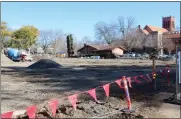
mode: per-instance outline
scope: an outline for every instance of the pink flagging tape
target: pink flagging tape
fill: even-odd
[[[150,81],[151,83],[152,80],[149,75],[150,74],[146,74],[146,75]]]
[[[98,101],[96,95],[96,89],[95,88],[87,91],[95,100],[96,101]]]
[[[58,100],[57,99],[53,99],[49,101],[48,104],[52,112],[53,117],[55,117],[58,103]]]
[[[133,78],[136,83],[141,84],[142,82],[137,79],[138,76],[134,76]]]
[[[1,119],[11,119],[13,114],[13,111],[9,112],[7,112],[1,115]]]
[[[129,88],[130,86],[132,89],[131,81],[131,77],[127,77],[127,80],[129,84]]]
[[[122,85],[122,81],[121,83],[122,79],[119,79],[115,81],[118,85],[120,88],[124,88]]]
[[[32,106],[30,106],[26,109],[28,117],[31,119],[35,119],[36,113],[36,106],[34,105]]]
[[[105,92],[107,97],[109,97],[109,94],[110,84],[105,84],[107,85],[103,85],[103,88]]]
[[[76,109],[76,104],[78,95],[76,94],[69,96],[68,98],[74,109],[75,111]]]
[[[163,70],[159,70],[159,73],[163,76],[164,75],[164,71]]]
[[[148,82],[150,82],[150,80],[149,80],[145,77],[142,75],[139,76],[144,79]]]

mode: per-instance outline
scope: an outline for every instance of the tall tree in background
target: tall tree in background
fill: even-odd
[[[130,16],[125,19],[126,18],[121,16],[119,17],[118,18],[118,26],[119,30],[118,28],[120,36],[121,37],[126,40],[128,35],[130,35],[130,31],[131,33],[133,28],[134,28],[135,24],[135,18],[134,18]]]
[[[117,24],[113,23],[109,24],[102,21],[101,21],[97,23],[96,22],[95,29],[95,36],[98,38],[96,39],[103,40],[108,44],[110,45],[112,43],[118,38],[118,28]]]
[[[140,38],[138,37],[139,31],[138,32],[136,27],[135,29],[135,20],[134,18],[130,16],[126,18],[124,17],[120,17],[122,16],[118,17],[118,20],[119,40],[123,40],[123,42],[122,42],[124,47],[129,51],[131,51],[131,49],[137,46],[141,47],[140,46]]]
[[[157,48],[157,41],[156,37],[155,39],[153,35],[149,35],[145,40],[143,44],[145,48],[149,49],[149,53],[150,52],[154,49]]]
[[[5,22],[1,22],[1,37],[0,42],[1,42],[0,44],[0,48],[3,49],[6,43],[5,38],[9,36],[11,36],[11,32],[8,30],[7,23]]]
[[[81,41],[82,45],[87,44],[92,44],[92,41],[90,37],[86,36],[84,36]]]
[[[106,43],[110,45],[111,44],[115,41],[120,40],[124,40],[125,43],[123,44],[126,44],[127,47],[132,41],[128,41],[130,38],[131,36],[132,38],[131,34],[133,31],[134,26],[135,22],[135,19],[132,17],[127,17],[126,19],[123,17],[118,17],[118,18],[117,22],[108,24],[109,23],[102,22],[104,21],[98,22],[95,26],[95,35],[97,38],[97,39],[105,41]],[[130,45],[129,47],[131,47]]]
[[[67,46],[66,41],[66,37],[60,30],[58,33],[57,31],[56,39],[52,41],[54,42],[51,43],[51,47],[53,48],[54,52],[55,55],[57,52],[66,52],[64,53],[68,52],[65,50],[67,49],[66,44]]]
[[[173,40],[168,38],[163,38],[163,48],[166,49],[169,54],[170,56],[171,54],[171,52],[176,49],[176,46]]]
[[[40,33],[38,37],[38,44],[41,46],[45,53],[47,53],[48,49],[48,48],[53,46],[54,51],[54,53],[57,46],[57,42],[58,38],[59,38],[64,34],[60,31],[46,30],[44,31],[40,31]]]
[[[73,38],[72,34],[71,34],[67,36],[67,49],[68,57],[70,57],[74,54],[73,45]]]
[[[139,50],[143,49],[144,43],[146,42],[146,38],[148,38],[136,28],[132,29],[129,33],[130,34],[126,34],[126,39],[123,39],[122,41],[122,45],[129,51],[131,51],[133,49],[141,49]]]
[[[14,40],[15,42],[13,43],[18,43],[19,47],[19,48],[28,49],[28,47],[30,52],[30,47],[36,42],[37,38],[37,37],[39,33],[38,29],[33,26],[25,26],[19,29],[14,32],[13,31],[12,37],[12,41]]]

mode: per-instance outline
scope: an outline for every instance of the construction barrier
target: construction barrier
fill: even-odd
[[[124,75],[123,78],[124,88],[125,92],[128,105],[128,109],[129,111],[132,110],[131,101],[129,93],[129,91],[126,78]]]
[[[132,84],[130,83],[134,82],[138,84],[142,84],[143,82],[139,80],[138,81],[138,77],[142,78],[143,79],[147,82],[149,83],[153,81],[154,77],[150,78],[150,74],[153,75],[155,75],[155,79],[156,77],[155,73],[156,74],[166,75],[167,72],[168,84],[170,84],[170,79],[169,74],[170,70],[168,65],[165,69],[161,70],[158,71],[153,74],[153,71],[152,73],[138,76],[128,77],[123,76],[122,78],[112,82],[96,88],[91,89],[87,91],[77,93],[67,97],[63,97],[60,99],[67,99],[69,100],[71,104],[75,111],[76,109],[77,105],[77,99],[78,95],[85,93],[90,95],[95,101],[99,103],[99,102],[96,95],[96,89],[98,89],[103,88],[107,97],[109,97],[110,91],[109,93],[110,88],[110,84],[116,83],[121,89],[124,89],[127,101],[128,106],[127,110],[130,111],[132,110],[131,97],[130,99],[129,91],[129,87],[132,88]],[[58,104],[59,104],[58,99],[51,99],[48,103],[49,109],[50,107],[52,117],[54,117],[56,116],[56,112]],[[30,106],[26,109],[26,113],[28,117],[32,119],[36,118],[37,105],[33,105],[31,106]],[[13,118],[13,112],[15,111],[12,111],[8,112],[1,114],[1,119],[9,119]],[[122,87],[122,83],[124,84]]]

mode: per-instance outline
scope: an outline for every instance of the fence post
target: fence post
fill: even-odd
[[[153,62],[153,68],[152,66],[153,70],[153,78],[152,85],[154,89],[155,92],[157,87],[156,86],[156,79],[155,66],[155,58],[154,56],[152,60]]]
[[[135,111],[132,109],[131,99],[130,98],[129,91],[127,83],[127,80],[125,76],[122,77],[122,78],[124,86],[125,93],[128,106],[128,108],[125,108],[120,111],[122,111],[127,113],[131,113]]]

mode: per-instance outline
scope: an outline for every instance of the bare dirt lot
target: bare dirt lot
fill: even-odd
[[[137,75],[150,73],[153,70],[151,69],[152,61],[150,60],[129,60],[113,59],[109,60],[103,59],[98,60],[92,59],[53,59],[64,67],[53,69],[46,69],[42,70],[38,69],[27,69],[28,66],[34,63],[14,63],[10,61],[6,62],[7,59],[2,57],[1,66],[1,112],[4,113],[4,112],[24,109],[33,104],[42,105],[46,106],[46,101],[52,98],[62,99],[62,97],[70,95],[80,91],[85,91],[92,88],[114,81],[124,76],[137,76]],[[180,106],[176,105],[166,104],[160,101],[171,96],[174,92],[175,86],[167,88],[166,83],[166,77],[160,76],[157,77],[158,83],[158,91],[153,94],[153,91],[149,84],[146,83],[139,85],[132,83],[133,87],[130,91],[130,95],[132,100],[132,105],[135,112],[136,117],[141,117],[141,115],[146,117],[153,118],[180,118]],[[104,98],[106,97],[102,89],[97,91],[98,99],[104,102],[103,104],[98,104],[91,100],[91,97],[83,95],[79,97],[79,101],[77,105],[78,106],[75,112],[70,105],[67,100],[61,101],[63,100],[58,101],[60,102],[56,117],[99,117],[97,116],[106,117],[122,117],[125,115],[119,115],[119,112],[112,116],[105,114],[108,113],[118,111],[118,109],[127,107],[126,102],[124,91],[117,86],[113,84],[110,91],[110,98]],[[162,69],[168,64],[172,65],[175,62],[167,62],[157,61],[157,69]],[[175,79],[175,70],[174,65],[171,69],[171,79]],[[38,113],[39,117],[44,117],[51,118],[43,113]],[[61,106],[65,103],[67,106],[63,107]],[[171,82],[174,84],[174,81]]]

